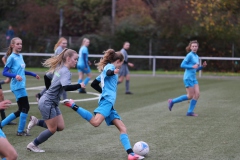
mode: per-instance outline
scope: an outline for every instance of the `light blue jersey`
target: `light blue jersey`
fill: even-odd
[[[194,68],[193,69],[193,65],[198,64],[199,66],[199,58],[197,54],[193,52],[189,52],[184,59],[181,64],[181,68],[184,68],[185,70],[184,76],[183,79],[186,80],[186,79],[194,81],[192,80],[196,80],[196,74],[197,70],[199,70],[200,67],[197,69]]]
[[[86,68],[88,67],[88,53],[89,55],[88,48],[86,46],[82,46],[79,51],[79,53],[78,64],[76,65],[81,66],[83,67]]]
[[[104,68],[102,72],[96,79],[101,82],[102,92],[101,97],[100,95],[99,101],[103,98],[107,100],[112,103],[113,107],[114,106],[116,99],[117,89],[118,75],[116,74],[111,76],[107,76],[107,71],[110,70],[114,71],[115,70],[115,66],[112,64],[107,64]]]
[[[9,72],[12,73],[17,74],[15,75],[19,75],[23,78],[21,79],[23,80],[19,81],[15,78],[12,78],[11,80],[10,87],[12,91],[13,91],[25,88],[26,84],[25,69],[26,65],[21,54],[17,54],[13,53],[8,57],[5,67],[7,67],[9,68]]]

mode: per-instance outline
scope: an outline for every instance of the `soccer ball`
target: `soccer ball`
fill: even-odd
[[[147,155],[149,152],[149,146],[146,142],[142,141],[138,141],[140,142],[136,142],[133,147],[133,149],[134,153],[139,154],[137,155],[143,156]]]

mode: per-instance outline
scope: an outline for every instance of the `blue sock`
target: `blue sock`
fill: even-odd
[[[131,145],[127,134],[120,134],[120,140],[123,146],[126,151],[130,149],[131,149]]]
[[[84,109],[80,107],[79,106],[76,112],[83,118],[88,121],[90,121],[91,120],[93,116],[89,111]]]
[[[6,160],[5,156],[3,159],[2,157],[2,160]]]
[[[181,102],[187,100],[188,100],[188,99],[187,95],[183,95],[181,96],[180,96],[176,98],[173,99],[172,102],[175,103]]]
[[[89,77],[86,77],[84,81],[85,86],[89,83],[90,79]]]
[[[17,118],[16,117],[14,113],[11,113],[11,114],[7,116],[3,121],[2,119],[1,126],[2,127],[3,127],[9,123],[13,120]]]
[[[78,79],[78,82],[79,84],[82,83],[82,79]],[[78,89],[80,92],[81,89],[82,88]]]
[[[24,131],[25,126],[28,114],[21,112],[20,114],[20,118],[18,128],[18,132],[20,133]]]
[[[190,101],[189,110],[188,108],[188,113],[189,113],[193,112],[197,102],[197,100],[193,99]]]

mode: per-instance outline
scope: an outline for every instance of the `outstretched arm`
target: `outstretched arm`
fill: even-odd
[[[101,83],[96,79],[91,83],[91,87],[93,88],[100,93],[102,93],[102,89],[99,84]]]

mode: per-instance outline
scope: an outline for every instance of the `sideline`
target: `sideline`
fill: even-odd
[[[88,101],[94,100],[98,100],[100,95],[99,93],[89,92],[87,92],[87,94],[97,96],[92,98],[78,99],[74,99],[75,102]],[[45,86],[39,86],[37,87],[31,87],[25,89],[27,90],[40,90],[44,89]],[[10,90],[7,90],[3,91],[3,93],[8,93],[13,91]],[[37,102],[29,102],[30,105],[36,104],[35,105],[39,103]],[[11,103],[11,107],[13,105],[17,105],[17,103]],[[69,91],[75,93],[79,94],[78,93],[78,91]],[[59,102],[62,103],[62,101]]]

